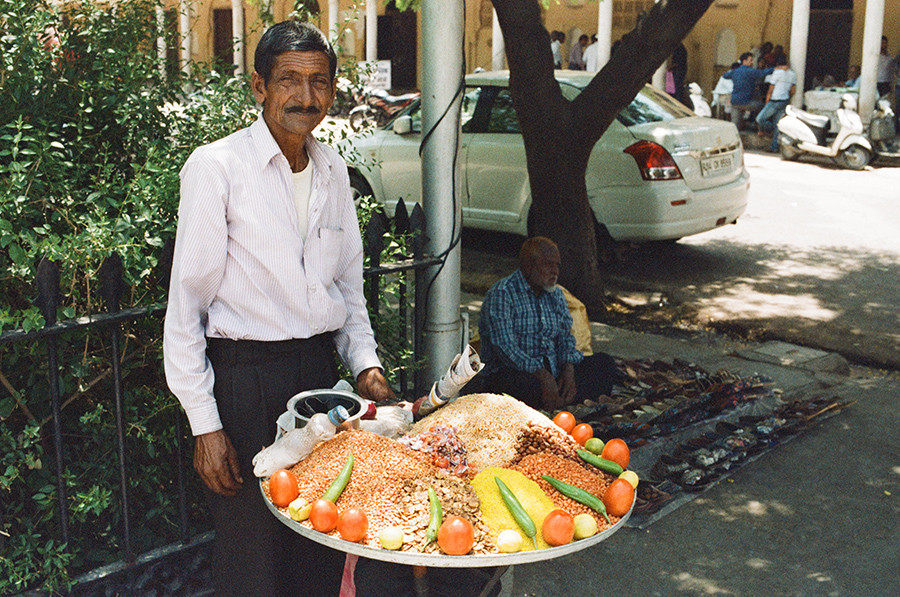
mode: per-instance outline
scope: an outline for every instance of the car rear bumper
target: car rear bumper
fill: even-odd
[[[613,239],[620,241],[644,242],[676,239],[710,230],[735,221],[746,209],[749,186],[749,173],[744,169],[739,177],[731,183],[708,189],[693,191],[686,186],[683,180],[651,182],[643,185],[608,188],[603,190],[603,197],[591,200],[599,221],[605,225]]]

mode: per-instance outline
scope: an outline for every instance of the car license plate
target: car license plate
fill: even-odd
[[[733,155],[722,155],[701,160],[700,163],[701,175],[705,177],[712,176],[721,173],[731,171],[733,168],[734,160]]]

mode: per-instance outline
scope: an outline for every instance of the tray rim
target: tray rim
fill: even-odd
[[[505,554],[471,555],[454,556],[443,554],[431,554],[374,548],[365,545],[344,540],[329,534],[318,532],[292,519],[286,514],[282,512],[267,498],[263,489],[263,479],[259,479],[260,494],[267,507],[280,522],[307,539],[336,550],[366,558],[401,564],[448,568],[466,568],[508,566],[539,562],[572,554],[592,547],[607,539],[624,526],[632,513],[636,500],[634,500],[628,512],[613,526],[585,539],[575,540],[562,546]]]

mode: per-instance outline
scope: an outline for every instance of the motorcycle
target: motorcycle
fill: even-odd
[[[362,92],[358,105],[349,112],[349,124],[352,130],[357,132],[373,126],[381,126],[385,124],[398,113],[422,95],[418,92],[409,93],[395,96],[382,89],[366,87]]]
[[[812,114],[788,105],[784,116],[778,121],[779,147],[782,159],[792,161],[804,154],[820,155],[832,158],[845,167],[852,169],[861,170],[870,162],[873,152],[872,143],[863,135],[864,127],[856,109],[856,98],[850,94],[843,94],[841,106],[835,113],[840,127],[834,136],[829,135],[831,120],[828,116]]]
[[[894,113],[890,106],[890,100],[881,98],[876,104],[869,126],[869,138],[873,144],[876,155],[881,158],[900,158],[900,139],[897,135]]]
[[[711,108],[705,97],[703,96],[701,87],[695,82],[692,82],[688,85],[689,95],[694,113],[698,116],[705,117],[711,117],[712,113]]]

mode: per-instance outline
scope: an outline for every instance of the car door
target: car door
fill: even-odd
[[[482,90],[478,112],[484,110],[485,118],[475,118],[472,123],[477,125],[477,129],[469,139],[466,153],[465,176],[468,197],[464,207],[464,221],[467,226],[512,232],[522,232],[527,218],[524,214],[530,199],[530,192],[523,139],[508,87],[484,86]]]
[[[422,139],[422,117],[421,103],[417,102],[405,113],[411,117],[411,132],[402,135],[387,131],[382,131],[384,138],[376,157],[381,174],[383,194],[388,213],[392,214],[398,200],[403,199],[409,208],[415,202],[422,203],[422,167],[419,153]],[[461,122],[462,132],[459,161],[461,171],[460,180],[465,182],[465,148],[468,144],[468,124],[474,114],[481,88],[468,88],[461,101]],[[461,189],[457,192],[461,202],[465,203],[465,190]]]

